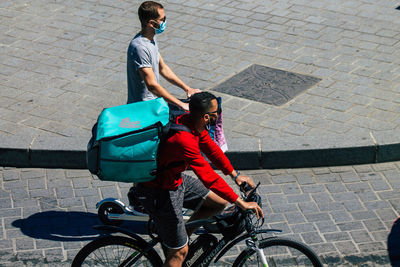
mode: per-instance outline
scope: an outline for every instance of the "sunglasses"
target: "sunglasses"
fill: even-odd
[[[222,112],[222,108],[221,107],[217,107],[219,108],[215,111],[211,112],[207,112],[204,114],[209,114],[209,115],[213,113],[221,114]]]

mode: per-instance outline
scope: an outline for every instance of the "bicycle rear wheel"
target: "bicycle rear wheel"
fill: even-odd
[[[308,266],[321,267],[323,266],[319,258],[312,249],[300,242],[284,238],[272,237],[260,241],[260,247],[263,251],[268,263],[268,267],[285,266]],[[236,259],[233,266],[263,266],[261,260],[255,250],[249,249],[245,249]]]
[[[123,236],[106,236],[95,240],[89,243],[81,249],[75,257],[72,263],[72,267],[91,266],[89,267],[112,266],[127,266],[129,265],[125,265],[129,260],[133,258],[146,248],[145,246],[134,239]],[[150,250],[139,259],[134,264],[129,266],[153,266],[157,267],[163,265],[159,255],[152,250]]]

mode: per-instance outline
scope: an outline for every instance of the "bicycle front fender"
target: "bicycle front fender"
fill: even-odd
[[[244,234],[236,238],[227,244],[224,248],[218,255],[214,261],[215,263],[229,250],[234,246],[240,242],[248,238],[250,238],[250,235],[247,233]],[[262,229],[256,231],[256,234],[259,234],[273,232],[282,232],[282,230],[276,229]]]

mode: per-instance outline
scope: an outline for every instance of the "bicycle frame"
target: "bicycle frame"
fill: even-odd
[[[250,234],[246,233],[232,239],[224,237],[217,242],[217,243],[209,253],[207,257],[200,263],[195,266],[208,266],[213,260],[215,257],[214,263],[218,262],[221,257],[234,246],[240,242],[247,239],[246,246],[247,244],[248,248],[256,250],[257,254],[259,254],[260,258],[265,260],[263,262],[266,267],[266,262],[265,257],[262,250],[258,249],[254,242],[250,238],[251,238]],[[132,255],[125,262],[126,266],[130,266],[132,265],[145,254],[151,250],[154,250],[154,248],[161,240],[153,239],[149,242],[144,239],[138,235],[128,230],[115,226],[103,225],[94,226],[94,229],[110,232],[116,233],[117,232],[127,235],[145,245],[145,249],[137,254]],[[203,253],[194,258],[188,260],[190,261],[185,260],[184,265],[182,266],[190,267],[199,258],[204,255]],[[264,233],[277,232],[281,232],[281,230],[275,229],[263,229],[255,231],[255,235]],[[161,256],[159,260],[161,261]]]

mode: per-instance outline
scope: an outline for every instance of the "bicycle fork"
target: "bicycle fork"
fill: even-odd
[[[247,247],[255,251],[256,251],[257,254],[259,258],[260,258],[263,265],[263,267],[269,267],[269,266],[267,262],[266,258],[262,249],[257,245],[258,241],[256,237],[254,238],[256,239],[252,238],[255,240],[249,240],[251,239],[246,240],[246,243]]]

